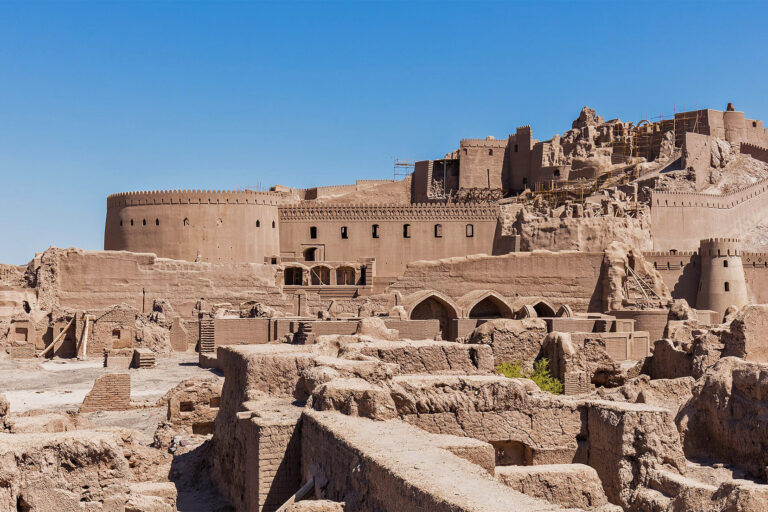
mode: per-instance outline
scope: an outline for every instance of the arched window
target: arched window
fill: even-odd
[[[160,219],[156,218],[156,223],[155,221],[156,226],[159,226],[159,220]]]
[[[724,267],[728,267],[728,260],[724,260],[723,263],[723,265]]]
[[[379,225],[377,224],[373,224],[372,227],[372,238],[379,238]]]
[[[730,291],[729,288],[729,282],[725,282],[724,285],[724,290],[725,292],[729,292]]]
[[[284,270],[284,281],[285,285],[297,285],[299,286],[303,284],[302,280],[303,278],[303,271],[301,268],[293,267],[289,267]]]
[[[260,227],[260,220],[256,220],[256,226],[257,228]]]
[[[189,220],[188,218],[184,218],[183,223],[184,226],[189,226]]]
[[[330,268],[322,266],[312,268],[310,271],[311,283],[313,285],[330,285]]]
[[[441,224],[435,224],[434,227],[434,234],[435,238],[442,238],[443,234],[443,229]]]
[[[130,225],[133,226],[134,224],[134,222],[132,218],[130,221]]]
[[[272,228],[274,229],[276,226],[276,224],[274,220],[272,222]]]
[[[474,235],[474,229],[473,224],[467,224],[465,227],[465,233],[466,237],[473,237]]]
[[[489,156],[493,156],[493,149],[489,149],[488,152],[488,154]]]
[[[342,226],[341,229],[341,238],[344,239],[348,239],[348,230],[347,226]]]
[[[514,147],[514,152],[518,152],[518,144],[515,144]]]
[[[143,219],[142,221],[142,225],[146,226],[146,219]]]
[[[409,224],[404,224],[403,227],[403,238],[410,238],[411,236],[411,225]]]
[[[317,237],[317,227],[315,226],[311,226],[310,229],[310,238],[312,239],[316,239]]]
[[[336,269],[336,273],[337,285],[355,285],[355,270],[350,267],[340,267]]]

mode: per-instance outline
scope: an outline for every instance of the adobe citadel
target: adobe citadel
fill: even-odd
[[[48,248],[23,267],[0,264],[0,367],[11,377],[0,393],[0,510],[438,511],[553,510],[616,511],[747,511],[768,509],[768,437],[760,420],[768,409],[768,224],[768,135],[762,123],[728,105],[725,110],[695,110],[656,121],[606,120],[585,106],[565,133],[540,142],[525,125],[508,136],[463,139],[441,157],[398,165],[409,172],[400,179],[360,180],[354,184],[300,189],[275,184],[269,191],[144,190],[108,196],[103,250]]]

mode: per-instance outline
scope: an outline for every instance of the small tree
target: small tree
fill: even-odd
[[[534,381],[541,390],[554,394],[559,395],[563,393],[563,384],[551,375],[548,367],[549,363],[548,358],[542,358],[534,362],[533,371],[527,371],[523,369],[522,364],[519,360],[501,363],[496,368],[496,372],[509,378],[526,378]]]

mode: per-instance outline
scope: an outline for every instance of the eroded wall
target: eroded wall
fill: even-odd
[[[469,290],[480,289],[493,290],[510,299],[529,304],[535,303],[538,299],[543,298],[555,304],[568,303],[575,311],[603,311],[600,276],[604,254],[569,251],[558,252],[536,251],[527,253],[513,253],[497,256],[482,255],[452,258],[427,262],[415,262],[408,265],[405,271],[389,289],[400,292],[404,295],[425,290],[436,290],[450,297],[461,297]]]

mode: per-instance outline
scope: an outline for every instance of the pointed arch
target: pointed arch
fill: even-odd
[[[426,320],[435,319],[439,320],[441,335],[443,339],[449,339],[451,322],[459,316],[460,309],[450,298],[437,291],[426,290],[410,295],[405,299],[406,309],[408,313],[408,318],[412,320]]]
[[[547,301],[542,299],[532,305],[534,309],[537,313],[538,317],[555,317],[556,311],[554,307]]]
[[[310,285],[330,285],[331,268],[325,265],[316,265],[310,269]]]
[[[514,318],[514,311],[508,300],[500,294],[492,290],[474,290],[461,297],[457,302],[462,309],[464,316],[470,318]]]
[[[562,317],[569,318],[573,317],[573,312],[569,305],[567,304],[563,304],[558,310],[556,314],[557,317]]]
[[[530,305],[524,305],[515,312],[514,319],[534,318],[538,318],[538,314],[534,308]]]

